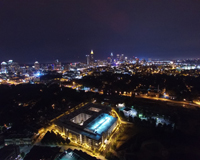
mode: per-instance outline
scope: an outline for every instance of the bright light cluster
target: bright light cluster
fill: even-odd
[[[107,114],[101,114],[100,116],[95,119],[95,120],[88,124],[86,128],[96,133],[101,134],[101,133],[107,131],[105,130],[109,129],[116,120],[117,119]]]

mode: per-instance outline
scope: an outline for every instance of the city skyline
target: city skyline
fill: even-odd
[[[200,50],[200,1],[194,0],[170,0],[164,1],[150,0],[84,0],[80,1],[68,0],[1,0],[0,4],[0,115],[0,160],[10,159],[25,160],[47,159],[64,160],[128,160],[132,159],[143,160],[151,160],[155,159],[164,160],[182,160],[186,159],[199,160],[200,138]]]
[[[16,61],[24,63],[30,63],[37,60],[47,62],[57,59],[61,59],[64,61],[85,61],[85,55],[89,54],[91,49],[94,49],[96,59],[101,59],[112,52],[115,54],[124,54],[129,57],[136,56],[140,58],[197,58],[200,52],[199,41],[200,43],[199,33],[200,23],[198,19],[200,15],[199,11],[200,3],[196,1],[169,1],[166,3],[163,1],[158,2],[154,1],[137,1],[122,2],[118,0],[114,2],[101,0],[97,2],[91,1],[78,2],[72,1],[62,1],[58,3],[54,1],[48,2],[36,0],[37,1],[4,1],[0,2],[0,19],[1,23],[0,32],[0,51],[1,61],[8,59],[13,59]]]

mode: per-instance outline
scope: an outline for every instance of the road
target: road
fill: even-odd
[[[40,145],[41,143],[41,141],[45,135],[48,130],[47,130],[40,135],[39,136],[34,143],[34,145]]]
[[[181,104],[183,107],[190,108],[190,106],[193,107],[200,107],[200,105],[188,102],[182,101],[177,101],[164,98],[151,97],[147,96],[137,95],[139,96],[135,96],[135,98],[141,98],[153,100],[162,101],[168,102],[176,104]]]
[[[179,104],[180,106],[180,103],[183,107],[188,108],[196,107],[200,107],[200,102],[196,103],[192,103],[184,101],[179,101],[163,98],[151,97],[144,95],[136,95],[135,98],[141,98],[153,100],[169,102],[175,104]],[[94,92],[97,93],[102,94],[104,93],[100,91],[96,92],[95,90],[90,90],[90,92]],[[131,97],[131,94],[118,94],[123,96],[127,96]],[[66,87],[74,89],[76,89],[76,86],[66,86]]]
[[[119,123],[122,124],[128,124],[126,125],[131,124],[129,125],[133,124],[131,122],[123,121],[118,114],[113,108],[111,111],[111,114],[114,113],[118,119]]]

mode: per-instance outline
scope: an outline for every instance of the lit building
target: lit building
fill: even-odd
[[[91,50],[90,57],[90,63],[93,64],[94,62],[94,54],[93,50]]]
[[[35,70],[39,70],[40,69],[40,65],[38,61],[35,61],[34,65],[35,69]]]
[[[139,58],[136,57],[136,65],[139,65]]]
[[[7,63],[6,62],[2,62],[1,65],[1,73],[7,73]]]
[[[20,70],[20,65],[16,62],[12,62],[11,66],[9,66],[11,71],[11,72],[15,73]]]
[[[85,144],[93,149],[97,149],[103,144],[107,142],[107,139],[111,134],[113,130],[117,125],[117,118],[115,118],[109,115],[111,108],[106,106],[102,106],[97,104],[90,103],[76,110],[72,113],[64,116],[60,118],[54,123],[55,127],[59,132],[64,134],[72,140],[80,144]]]
[[[78,71],[77,70],[77,69],[70,68],[69,70],[63,73],[62,77],[66,79],[75,79],[79,77],[80,76],[80,72]]]
[[[52,64],[47,64],[47,69],[48,71],[52,71],[54,69],[54,65]]]
[[[116,59],[118,62],[120,59],[120,55],[118,53]]]
[[[108,64],[109,63],[113,62],[112,61],[112,60],[109,56],[107,59]]]
[[[120,61],[124,61],[124,54],[121,54],[120,59]]]
[[[64,70],[69,71],[70,69],[70,64],[65,64],[64,66]]]
[[[145,58],[144,60],[143,58],[140,63],[142,64],[140,65],[144,65],[146,62]]]
[[[132,117],[136,117],[137,115],[137,111],[135,109],[129,108],[124,108],[123,111],[125,116],[127,117],[131,116]]]
[[[114,58],[113,57],[113,53],[111,53],[110,57],[111,55],[111,62],[113,62]]]
[[[125,104],[123,103],[119,103],[115,106],[119,109],[122,108],[125,108]]]
[[[9,60],[8,63],[8,65],[11,65],[13,62],[13,60]]]
[[[88,55],[86,55],[86,64],[89,65],[90,63],[90,56]]]
[[[61,70],[62,66],[61,67],[61,62],[59,62],[58,58],[55,62],[55,70]]]
[[[21,134],[13,134],[8,136],[4,139],[5,146],[6,145],[12,145],[10,144],[19,145],[31,145],[33,143],[34,135],[32,134],[27,135]]]

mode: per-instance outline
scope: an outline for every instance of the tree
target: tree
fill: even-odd
[[[124,112],[122,111],[119,112],[120,117],[124,119],[125,117]]]
[[[117,146],[116,148],[116,144],[114,144],[110,147],[114,150],[116,150]]]
[[[114,156],[112,152],[107,152],[105,158],[109,160],[119,160],[119,158],[115,156]]]
[[[48,131],[45,135],[41,142],[41,143],[46,144],[64,144],[66,142],[64,138],[58,133],[59,134],[55,134],[52,130],[51,132]]]
[[[129,121],[132,122],[133,122],[133,120],[132,116],[129,115]]]
[[[66,138],[66,143],[69,144],[71,142],[69,138]]]
[[[24,158],[25,157],[25,153],[23,152],[21,152],[21,157]]]

